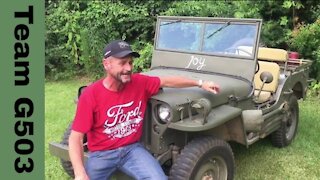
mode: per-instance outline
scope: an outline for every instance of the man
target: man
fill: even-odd
[[[219,87],[212,82],[207,82],[197,81],[180,77],[154,77],[138,74],[132,74],[133,62],[133,57],[140,57],[138,53],[132,51],[129,44],[121,40],[117,40],[108,44],[104,50],[102,63],[107,74],[105,78],[99,80],[87,87],[80,97],[71,133],[69,139],[69,154],[74,170],[75,180],[101,180],[108,179],[117,169],[136,179],[145,179],[158,180],[167,179],[159,164],[153,157],[139,142],[142,132],[142,122],[148,99],[157,93],[160,87],[175,87],[179,88],[186,87],[197,86],[213,93],[219,93]],[[87,135],[88,147],[90,152],[85,168],[83,164],[82,157],[83,153],[82,142],[85,133]]]

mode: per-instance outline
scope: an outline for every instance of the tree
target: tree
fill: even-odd
[[[282,0],[277,1],[265,0],[255,0],[233,1],[229,0],[221,1],[183,1],[129,0],[83,1],[79,0],[73,1],[46,0],[46,77],[63,78],[67,78],[71,76],[85,74],[93,74],[99,78],[103,73],[101,66],[101,62],[102,56],[101,52],[106,42],[116,39],[123,39],[133,44],[134,48],[143,53],[141,58],[136,61],[135,71],[147,70],[150,65],[150,61],[152,52],[156,18],[156,15],[184,16],[221,17],[250,18],[256,18],[263,19],[261,38],[264,44],[269,47],[273,47],[299,51],[303,57],[319,60],[318,50],[314,47],[319,47],[318,40],[313,40],[319,37],[310,31],[318,26],[317,20],[320,14],[320,7],[316,1]],[[313,75],[318,74],[319,68],[314,68]]]

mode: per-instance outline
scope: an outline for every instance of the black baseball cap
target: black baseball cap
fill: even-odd
[[[110,56],[118,58],[122,58],[128,56],[128,55],[132,55],[134,57],[140,57],[140,54],[136,52],[132,51],[131,46],[126,42],[122,40],[115,40],[106,45],[106,46],[103,51],[103,57],[106,58],[110,57]]]

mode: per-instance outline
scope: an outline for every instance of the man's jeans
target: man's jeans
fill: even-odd
[[[97,151],[89,153],[89,157],[86,164],[86,171],[90,179],[91,180],[103,180],[110,179],[111,176],[117,169],[134,178],[138,180],[142,179],[157,180],[166,180],[167,178],[157,160],[144,148],[142,144],[138,143],[135,143],[130,145],[112,150],[102,151]]]

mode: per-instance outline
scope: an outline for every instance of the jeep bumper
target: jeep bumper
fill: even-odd
[[[50,143],[49,144],[49,151],[51,154],[60,158],[67,161],[70,161],[69,154],[69,149],[67,145],[59,144],[61,143],[52,142]],[[84,153],[84,161],[86,161],[88,156],[87,153]]]

